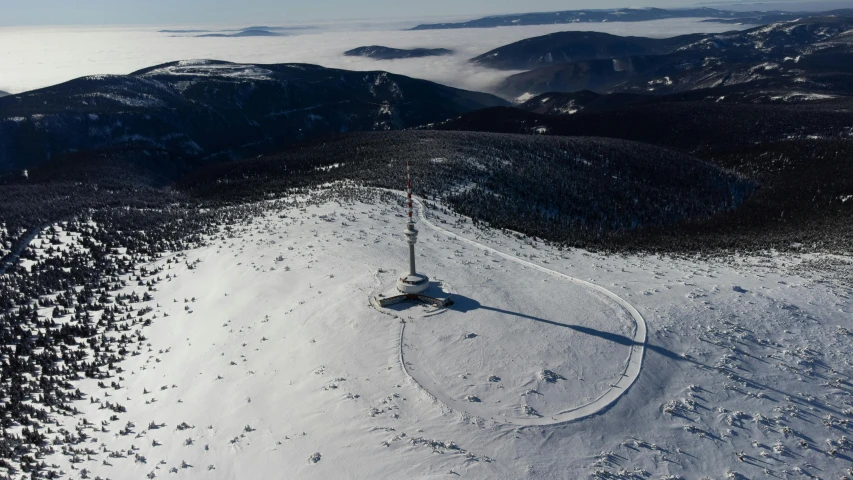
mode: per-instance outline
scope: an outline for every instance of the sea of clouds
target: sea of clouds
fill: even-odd
[[[623,35],[666,37],[695,32],[719,32],[746,27],[702,22],[698,19],[676,19],[633,23],[608,23],[504,27],[489,29],[467,29],[411,31],[403,29],[417,23],[401,21],[378,23],[343,22],[290,30],[288,36],[254,37],[199,38],[197,33],[166,33],[161,30],[198,30],[221,31],[249,26],[205,26],[53,27],[0,27],[0,74],[0,90],[16,93],[44,87],[92,74],[125,74],[147,67],[171,61],[189,59],[212,59],[249,63],[278,63],[299,62],[352,70],[381,70],[421,78],[464,89],[489,91],[511,72],[482,68],[467,62],[473,57],[500,46],[526,38],[567,30],[591,30]],[[381,45],[398,48],[437,47],[453,49],[456,53],[450,56],[383,61],[342,55],[345,50],[367,45]]]

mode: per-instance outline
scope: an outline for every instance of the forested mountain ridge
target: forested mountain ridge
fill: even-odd
[[[585,31],[565,31],[526,39],[494,49],[470,60],[474,63],[486,67],[510,70],[530,70],[548,65],[596,59],[607,59],[635,55],[655,55],[667,53],[705,38],[706,34],[690,34],[667,38],[625,37],[601,32]]]
[[[462,28],[486,28],[537,25],[604,22],[636,22],[680,18],[706,18],[709,22],[755,24],[765,24],[796,19],[815,14],[812,12],[764,11],[751,11],[743,12],[702,7],[677,9],[645,8],[596,9],[500,15],[496,15],[463,22],[417,25],[413,30],[453,29]],[[826,15],[853,15],[853,9],[840,9],[822,12]]]
[[[67,153],[92,149],[128,146],[165,150],[206,163],[240,158],[272,151],[304,138],[346,131],[400,129],[443,120],[478,108],[507,104],[502,99],[486,94],[455,89],[423,80],[382,72],[355,72],[302,64],[248,65],[214,61],[185,61],[160,65],[126,75],[89,76],[44,89],[4,97],[0,102],[0,170],[20,170],[30,168]]]
[[[649,103],[654,102],[659,98],[653,95],[620,93],[606,94],[600,94],[587,90],[583,90],[575,92],[550,92],[538,95],[516,106],[522,110],[537,113],[552,115],[571,115],[583,111],[587,112],[619,108],[636,103]]]
[[[397,59],[416,58],[434,56],[441,56],[453,54],[452,50],[441,48],[424,48],[402,49],[376,45],[354,48],[343,53],[347,56],[365,57],[380,60],[390,60]]]
[[[405,158],[418,173],[417,193],[427,198],[439,199],[459,212],[496,227],[513,229],[569,244],[608,243],[610,238],[652,226],[670,227],[683,222],[700,221],[738,207],[758,186],[735,174],[682,154],[634,142],[597,138],[566,138],[462,132],[409,131],[351,134],[301,143],[276,154],[242,162],[215,165],[197,170],[182,181],[180,185],[198,199],[224,199],[228,201],[254,201],[289,188],[348,180],[361,185],[395,189],[405,184],[405,172],[397,158]]]
[[[810,101],[754,103],[747,98],[742,101],[715,101],[726,94],[712,89],[662,97],[612,96],[577,98],[568,111],[544,114],[513,108],[498,107],[470,113],[451,121],[435,125],[435,129],[565,136],[595,136],[624,139],[655,145],[687,154],[736,172],[759,183],[762,187],[735,212],[707,224],[701,235],[695,231],[677,240],[707,238],[698,243],[722,241],[734,245],[758,244],[776,238],[775,242],[822,244],[827,241],[839,245],[853,241],[853,205],[850,201],[853,179],[848,173],[853,166],[853,127],[850,123],[853,98],[841,97]],[[536,102],[548,104],[551,95],[547,94],[524,105],[533,110]]]
[[[592,90],[600,93],[617,92],[651,93],[659,94],[761,81],[772,82],[783,88],[815,88],[829,92],[852,92],[850,76],[853,63],[853,43],[851,39],[853,17],[813,17],[759,27],[743,31],[709,35],[664,54],[655,55],[643,54],[556,63],[508,77],[498,88],[498,92],[508,98],[552,92],[568,92],[582,90]]]

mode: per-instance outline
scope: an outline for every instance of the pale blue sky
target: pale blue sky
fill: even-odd
[[[472,18],[490,14],[580,9],[587,8],[648,7],[680,7],[693,6],[701,0],[297,0],[0,0],[0,25],[149,24],[157,25],[182,24],[276,25],[286,23],[347,19],[442,17],[468,16]],[[759,10],[774,8],[790,10],[816,6],[822,3],[835,3],[840,0],[768,0],[763,0],[753,8]],[[732,3],[743,3],[739,0],[730,0]],[[825,6],[839,8],[836,4]],[[718,0],[722,4],[729,0]]]
[[[628,0],[367,0],[61,0],[0,0],[0,24],[7,25],[102,24],[187,24],[191,23],[268,24],[297,22],[324,19],[349,19],[403,17],[478,15],[607,7],[685,5],[693,2],[689,0],[642,0],[642,4]]]

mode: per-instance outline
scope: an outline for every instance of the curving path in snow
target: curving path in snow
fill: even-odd
[[[425,209],[419,199],[413,199],[418,206],[418,215],[421,223],[435,231],[503,258],[602,294],[625,310],[633,319],[636,325],[628,358],[625,367],[618,380],[599,396],[590,402],[553,414],[544,416],[518,417],[500,416],[500,422],[520,426],[536,426],[557,424],[571,422],[602,412],[611,406],[631,387],[638,377],[641,369],[647,335],[647,325],[641,314],[628,302],[605,288],[546,268],[539,265],[505,253],[447,230],[432,223],[426,218]],[[477,411],[476,405],[449,396],[428,378],[417,378],[410,372],[406,362],[403,335],[407,324],[403,322],[400,338],[400,352],[401,362],[406,373],[411,378],[435,398],[450,408],[463,411],[472,415],[481,416],[482,412]]]

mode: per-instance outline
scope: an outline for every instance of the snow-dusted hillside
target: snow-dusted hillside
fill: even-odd
[[[265,215],[226,227],[204,247],[165,257],[145,267],[163,280],[140,309],[150,305],[141,354],[122,361],[118,387],[100,388],[94,378],[75,382],[85,396],[74,403],[81,415],[57,417],[65,429],[86,431],[90,455],[63,455],[59,448],[44,461],[57,465],[71,478],[451,478],[757,478],[840,477],[853,467],[853,383],[850,351],[853,346],[853,263],[850,258],[767,255],[718,259],[606,256],[575,249],[561,251],[522,235],[474,229],[468,220],[428,209],[417,247],[419,268],[455,295],[456,304],[441,312],[417,305],[382,312],[369,305],[369,296],[388,287],[405,263],[402,209],[377,197],[373,203],[325,202],[313,197],[302,203],[270,203]],[[588,416],[563,423],[559,415],[617,388],[623,390]],[[634,351],[642,354],[637,380],[622,384],[622,374],[630,376]],[[545,419],[545,425],[519,426],[517,418]],[[134,280],[125,291],[143,292]],[[119,402],[127,412],[104,408]]]
[[[494,50],[500,54],[494,59],[487,56],[475,58],[478,63],[504,68],[515,64],[532,70],[511,75],[496,89],[499,94],[522,103],[539,94],[591,90],[601,93],[664,94],[722,88],[727,90],[716,98],[741,89],[748,91],[764,90],[809,91],[814,93],[848,95],[849,88],[844,82],[830,80],[833,71],[841,80],[843,68],[850,63],[850,33],[853,29],[853,19],[849,16],[806,16],[740,31],[708,35],[688,35],[666,39],[641,39],[590,34],[586,39],[578,33],[545,36],[522,41]],[[601,51],[607,43],[611,45],[612,52]]]
[[[211,163],[229,158],[240,159],[277,151],[284,146],[304,139],[351,131],[382,131],[408,128],[443,120],[475,109],[506,104],[503,100],[488,94],[459,90],[423,80],[382,72],[356,72],[303,64],[245,64],[199,59],[172,62],[149,67],[127,75],[90,75],[57,85],[0,99],[0,136],[16,140],[0,143],[0,171],[31,169],[67,153],[104,148],[138,147],[175,152],[176,157],[190,156]]]

